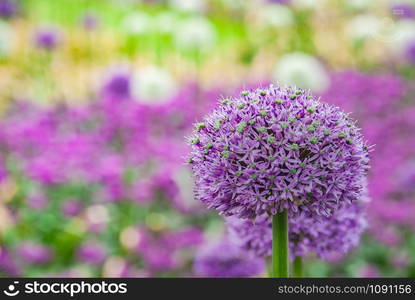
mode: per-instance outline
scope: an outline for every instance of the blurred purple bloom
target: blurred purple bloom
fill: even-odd
[[[406,56],[408,60],[410,63],[415,65],[415,40],[408,45],[408,46],[406,50]]]
[[[69,198],[62,204],[61,209],[62,213],[67,216],[74,216],[80,213],[82,209],[82,205],[75,199]]]
[[[379,271],[378,270],[375,266],[371,265],[366,265],[365,268],[364,266],[360,272],[359,277],[366,278],[373,278],[380,277]]]
[[[203,233],[200,229],[196,228],[185,228],[180,231],[171,233],[166,237],[165,242],[173,249],[178,249],[182,248],[193,247],[201,245],[203,241]]]
[[[104,95],[121,99],[129,98],[131,94],[130,93],[130,76],[127,74],[123,72],[119,72],[112,74],[105,82],[102,91]]]
[[[251,277],[259,275],[264,271],[265,264],[263,260],[254,256],[238,247],[224,240],[219,243],[206,246],[200,250],[195,259],[194,266],[194,271],[198,276],[205,277]]]
[[[322,259],[329,260],[339,255],[343,256],[345,254],[359,243],[360,236],[366,228],[367,224],[365,216],[365,206],[356,204],[352,204],[351,206],[342,208],[329,217],[318,220],[314,218],[305,216],[300,216],[289,219],[289,226],[290,252],[292,260],[297,256],[304,256],[310,253],[314,253]],[[227,218],[228,229],[232,240],[243,248],[260,257],[269,257],[272,253],[272,223],[266,216],[257,218],[255,221],[247,220],[243,220],[233,217]]]
[[[35,44],[38,48],[46,50],[52,50],[56,48],[60,42],[60,34],[58,30],[56,28],[52,27],[44,27],[38,29],[35,34]]]
[[[106,256],[106,252],[105,248],[102,244],[94,242],[87,242],[83,244],[82,244],[78,250],[77,253],[78,258],[82,261],[87,263],[91,263],[92,264],[97,265],[101,264],[104,260]]]
[[[0,0],[0,17],[7,19],[11,18],[12,17],[17,14],[19,8],[17,2],[13,0]]]
[[[13,261],[12,257],[9,252],[5,247],[0,247],[0,272],[2,275],[11,276],[15,277],[20,276],[20,271],[17,266],[15,262]]]
[[[47,196],[40,192],[36,192],[36,193],[29,195],[28,195],[27,199],[27,203],[29,207],[34,208],[32,209],[40,210],[46,207],[48,203],[48,199]]]
[[[149,231],[145,230],[144,228],[140,228],[140,241],[137,247],[137,252],[142,255],[148,270],[152,272],[158,272],[162,271],[169,270],[177,266],[177,262],[173,255],[173,251],[164,243],[163,239],[158,239],[152,236]]]
[[[400,4],[397,4],[392,7],[392,14],[397,18],[406,19],[410,19],[415,18],[415,6],[408,3],[404,3]]]
[[[28,241],[23,243],[19,246],[18,250],[18,254],[21,259],[26,262],[34,264],[43,264],[49,262],[52,257],[52,253],[51,252],[46,246],[36,243]]]
[[[83,28],[90,31],[91,30],[93,30],[97,28],[99,24],[99,19],[96,15],[91,13],[87,13],[82,17],[81,21]]]
[[[206,204],[208,208],[218,210],[220,214],[227,216],[235,215],[242,218],[251,218],[264,214],[274,214],[287,208],[290,215],[297,215],[302,212],[312,215],[329,216],[344,204],[354,202],[362,196],[363,188],[362,184],[368,169],[368,148],[354,121],[335,107],[320,102],[308,92],[300,89],[275,87],[271,85],[268,89],[260,89],[242,92],[241,97],[233,99],[223,99],[220,106],[212,113],[207,116],[202,123],[198,123],[190,141],[193,150],[189,161],[192,167],[196,184],[196,198]]]
[[[2,162],[0,159],[0,184],[7,176],[7,171],[6,167]]]
[[[387,74],[367,74],[354,71],[346,71],[332,74],[330,87],[326,92],[321,95],[322,100],[334,105],[338,106],[345,111],[351,112],[354,117],[359,120],[359,124],[364,127],[371,124],[375,118],[381,117],[382,118],[397,108],[405,91],[405,85],[401,78],[395,75]]]
[[[267,2],[271,3],[284,4],[288,4],[292,1],[290,0],[267,0]]]

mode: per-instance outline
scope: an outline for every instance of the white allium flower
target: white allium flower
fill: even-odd
[[[284,27],[292,25],[294,20],[292,12],[290,8],[284,5],[276,4],[271,4],[263,7],[260,12],[263,20],[269,25],[275,27]]]
[[[273,77],[274,81],[280,83],[288,85],[293,85],[305,89],[309,89],[315,92],[323,92],[329,85],[329,77],[323,65],[314,56],[299,52],[294,52],[282,56],[278,61],[275,67]]]
[[[221,3],[226,7],[232,10],[239,10],[245,8],[247,5],[247,1],[245,0],[221,0]]]
[[[138,70],[133,74],[132,87],[132,94],[134,98],[138,101],[148,103],[162,103],[167,101],[171,99],[171,97],[175,95],[177,91],[177,85],[175,81],[171,75],[166,71],[158,67],[153,66],[149,66]]]
[[[343,3],[348,7],[355,10],[365,10],[371,8],[375,4],[379,5],[381,1],[379,0],[375,1],[371,0],[343,0]]]
[[[321,5],[324,4],[325,0],[292,0],[293,5],[298,6],[304,8],[313,9],[311,8],[316,8]]]
[[[199,203],[195,200],[194,195],[194,188],[195,186],[191,170],[187,167],[183,167],[178,169],[173,173],[173,178],[179,190],[181,195],[184,202],[183,204],[188,208],[197,207]]]
[[[169,6],[173,8],[180,11],[187,12],[203,12],[206,8],[206,0],[169,0]]]
[[[153,21],[152,17],[145,13],[141,12],[135,12],[130,14],[126,15],[122,21],[122,26],[125,31],[130,34],[133,35],[145,34],[146,33],[153,29],[154,22]]]
[[[155,21],[157,25],[159,32],[164,33],[169,33],[173,32],[174,28],[176,25],[178,21],[176,15],[172,13],[166,12],[162,12],[164,13],[161,13],[155,17]]]
[[[410,20],[405,19],[397,22],[394,29],[393,33],[391,36],[392,42],[389,44],[393,52],[398,55],[402,55],[406,51],[410,44],[415,41],[415,20]]]
[[[174,34],[174,39],[177,47],[183,50],[206,50],[213,46],[216,40],[216,31],[214,27],[210,21],[206,18],[202,17],[191,17],[180,22],[177,27]]]
[[[6,22],[0,21],[0,57],[6,57],[10,54],[11,50],[13,34],[12,35],[12,30],[8,24]]]
[[[357,41],[361,40],[365,40],[369,38],[375,38],[382,30],[383,23],[379,18],[373,15],[368,14],[366,15],[361,15],[357,16],[350,20],[346,27],[346,34],[353,40]]]

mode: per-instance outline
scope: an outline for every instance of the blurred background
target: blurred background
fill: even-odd
[[[327,262],[307,257],[306,276],[415,277],[415,1],[402,0],[60,0],[0,0],[0,276],[53,277],[187,277],[200,276],[194,266],[195,257],[226,236],[223,219],[205,208],[193,198],[191,174],[186,163],[186,138],[195,123],[212,109],[220,98],[239,94],[241,90],[272,83],[292,84],[310,89],[324,101],[334,104],[351,113],[374,148],[369,179],[369,226],[358,247],[346,255],[339,255]],[[265,276],[265,271],[257,271],[252,276]]]

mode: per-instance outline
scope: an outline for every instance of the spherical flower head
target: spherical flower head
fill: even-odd
[[[207,277],[251,277],[260,274],[264,269],[264,261],[260,258],[255,257],[237,246],[225,240],[218,243],[209,245],[207,247],[203,248],[197,253],[194,264],[194,271],[198,276]]]
[[[148,66],[136,71],[133,77],[132,84],[132,94],[135,100],[143,103],[152,104],[160,104],[168,101],[175,96],[178,90],[178,87],[174,79],[169,72],[163,69],[153,66]]]
[[[89,31],[92,30],[96,29],[99,25],[99,20],[98,16],[92,13],[87,13],[81,17],[81,24],[85,30]]]
[[[13,37],[13,33],[11,28],[9,24],[5,22],[0,20],[0,58],[2,58],[6,57],[10,55],[12,49]]]
[[[392,38],[393,38],[393,43],[389,43],[388,45],[391,49],[391,50],[395,55],[400,56],[405,55],[407,50],[409,46],[415,39],[415,20],[409,19],[402,19],[397,21],[394,27]]]
[[[102,89],[102,93],[106,96],[114,97],[118,99],[125,99],[131,97],[131,87],[130,76],[128,72],[120,70],[120,71],[111,72],[109,77],[105,78],[104,83]]]
[[[106,256],[106,251],[105,247],[101,244],[96,242],[86,242],[80,246],[77,252],[77,255],[80,260],[87,263],[91,263],[92,264],[97,265],[101,264],[104,260]]]
[[[74,216],[80,213],[82,209],[82,205],[81,204],[77,199],[69,198],[61,205],[61,211],[63,215],[70,217],[70,216]]]
[[[409,63],[413,65],[415,65],[415,38],[413,41],[408,44],[406,51],[406,57]]]
[[[197,50],[202,52],[206,52],[208,50],[213,46],[216,41],[216,31],[212,23],[206,18],[197,16],[199,17],[190,17],[178,23],[176,30],[174,33],[174,41],[178,48],[184,51],[193,51]]]
[[[122,26],[125,31],[126,32],[130,35],[138,35],[145,34],[151,31],[153,26],[153,22],[152,17],[147,14],[148,13],[140,12],[134,12],[125,16],[122,21]]]
[[[189,159],[195,179],[195,197],[206,204],[208,208],[218,210],[221,215],[229,216],[235,215],[241,218],[254,218],[263,214],[273,215],[286,209],[291,217],[303,213],[316,216],[328,216],[345,204],[349,204],[360,198],[364,190],[363,181],[368,169],[368,149],[359,130],[351,119],[337,108],[319,101],[307,91],[290,87],[276,87],[271,85],[266,89],[259,89],[242,92],[239,98],[223,99],[220,106],[205,118],[203,122],[197,124],[194,132],[189,141],[193,148]]]
[[[175,10],[190,13],[202,13],[206,8],[207,4],[206,0],[169,0],[168,2],[170,7]]]
[[[324,67],[319,60],[312,56],[311,55],[299,52],[292,52],[284,55],[280,57],[275,67],[273,77],[275,82],[290,85],[294,85],[305,89],[309,89],[315,92],[324,92],[328,87],[330,82],[329,77]]]
[[[274,4],[269,4],[265,6],[260,10],[260,14],[267,26],[278,28],[289,26],[293,24],[294,20],[293,14],[290,8],[277,2]]]
[[[18,251],[19,256],[23,261],[34,264],[42,264],[46,263],[50,261],[52,257],[52,254],[48,247],[44,246],[44,245],[29,241],[25,241],[27,242],[24,242],[19,246]]]
[[[16,1],[12,0],[0,0],[0,17],[7,19],[11,18],[18,13],[18,5]]]
[[[351,19],[346,26],[346,33],[349,38],[354,42],[361,42],[373,38],[377,37],[381,31],[382,25],[382,20],[374,15],[368,14],[361,14]]]
[[[54,50],[58,45],[60,41],[59,37],[59,33],[57,29],[53,27],[44,27],[39,29],[38,29],[35,35],[35,39],[34,41],[36,46],[41,49],[48,50]]]
[[[290,0],[269,0],[266,2],[270,3],[283,4],[288,4],[292,1]]]
[[[320,259],[329,260],[340,255],[342,256],[358,244],[362,233],[367,227],[364,204],[354,204],[350,206],[342,208],[330,217],[317,220],[314,218],[303,215],[295,218],[289,219],[289,244],[291,259],[293,259],[297,256],[304,256],[311,253],[316,254]],[[231,239],[237,245],[259,257],[270,257],[272,253],[272,222],[265,216],[254,221],[250,220],[244,220],[233,217],[227,218],[228,231]]]
[[[392,13],[396,18],[405,19],[414,19],[415,17],[415,6],[409,3],[400,3],[392,6]]]
[[[8,175],[8,173],[7,169],[5,165],[2,161],[1,159],[0,162],[0,183],[6,179]]]

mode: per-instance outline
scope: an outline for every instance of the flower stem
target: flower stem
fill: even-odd
[[[287,211],[286,210],[278,213],[272,217],[272,230],[273,234],[272,245],[272,277],[277,278],[288,278],[288,218]]]
[[[301,256],[296,256],[293,263],[293,277],[298,278],[302,278],[303,276],[303,261]]]

